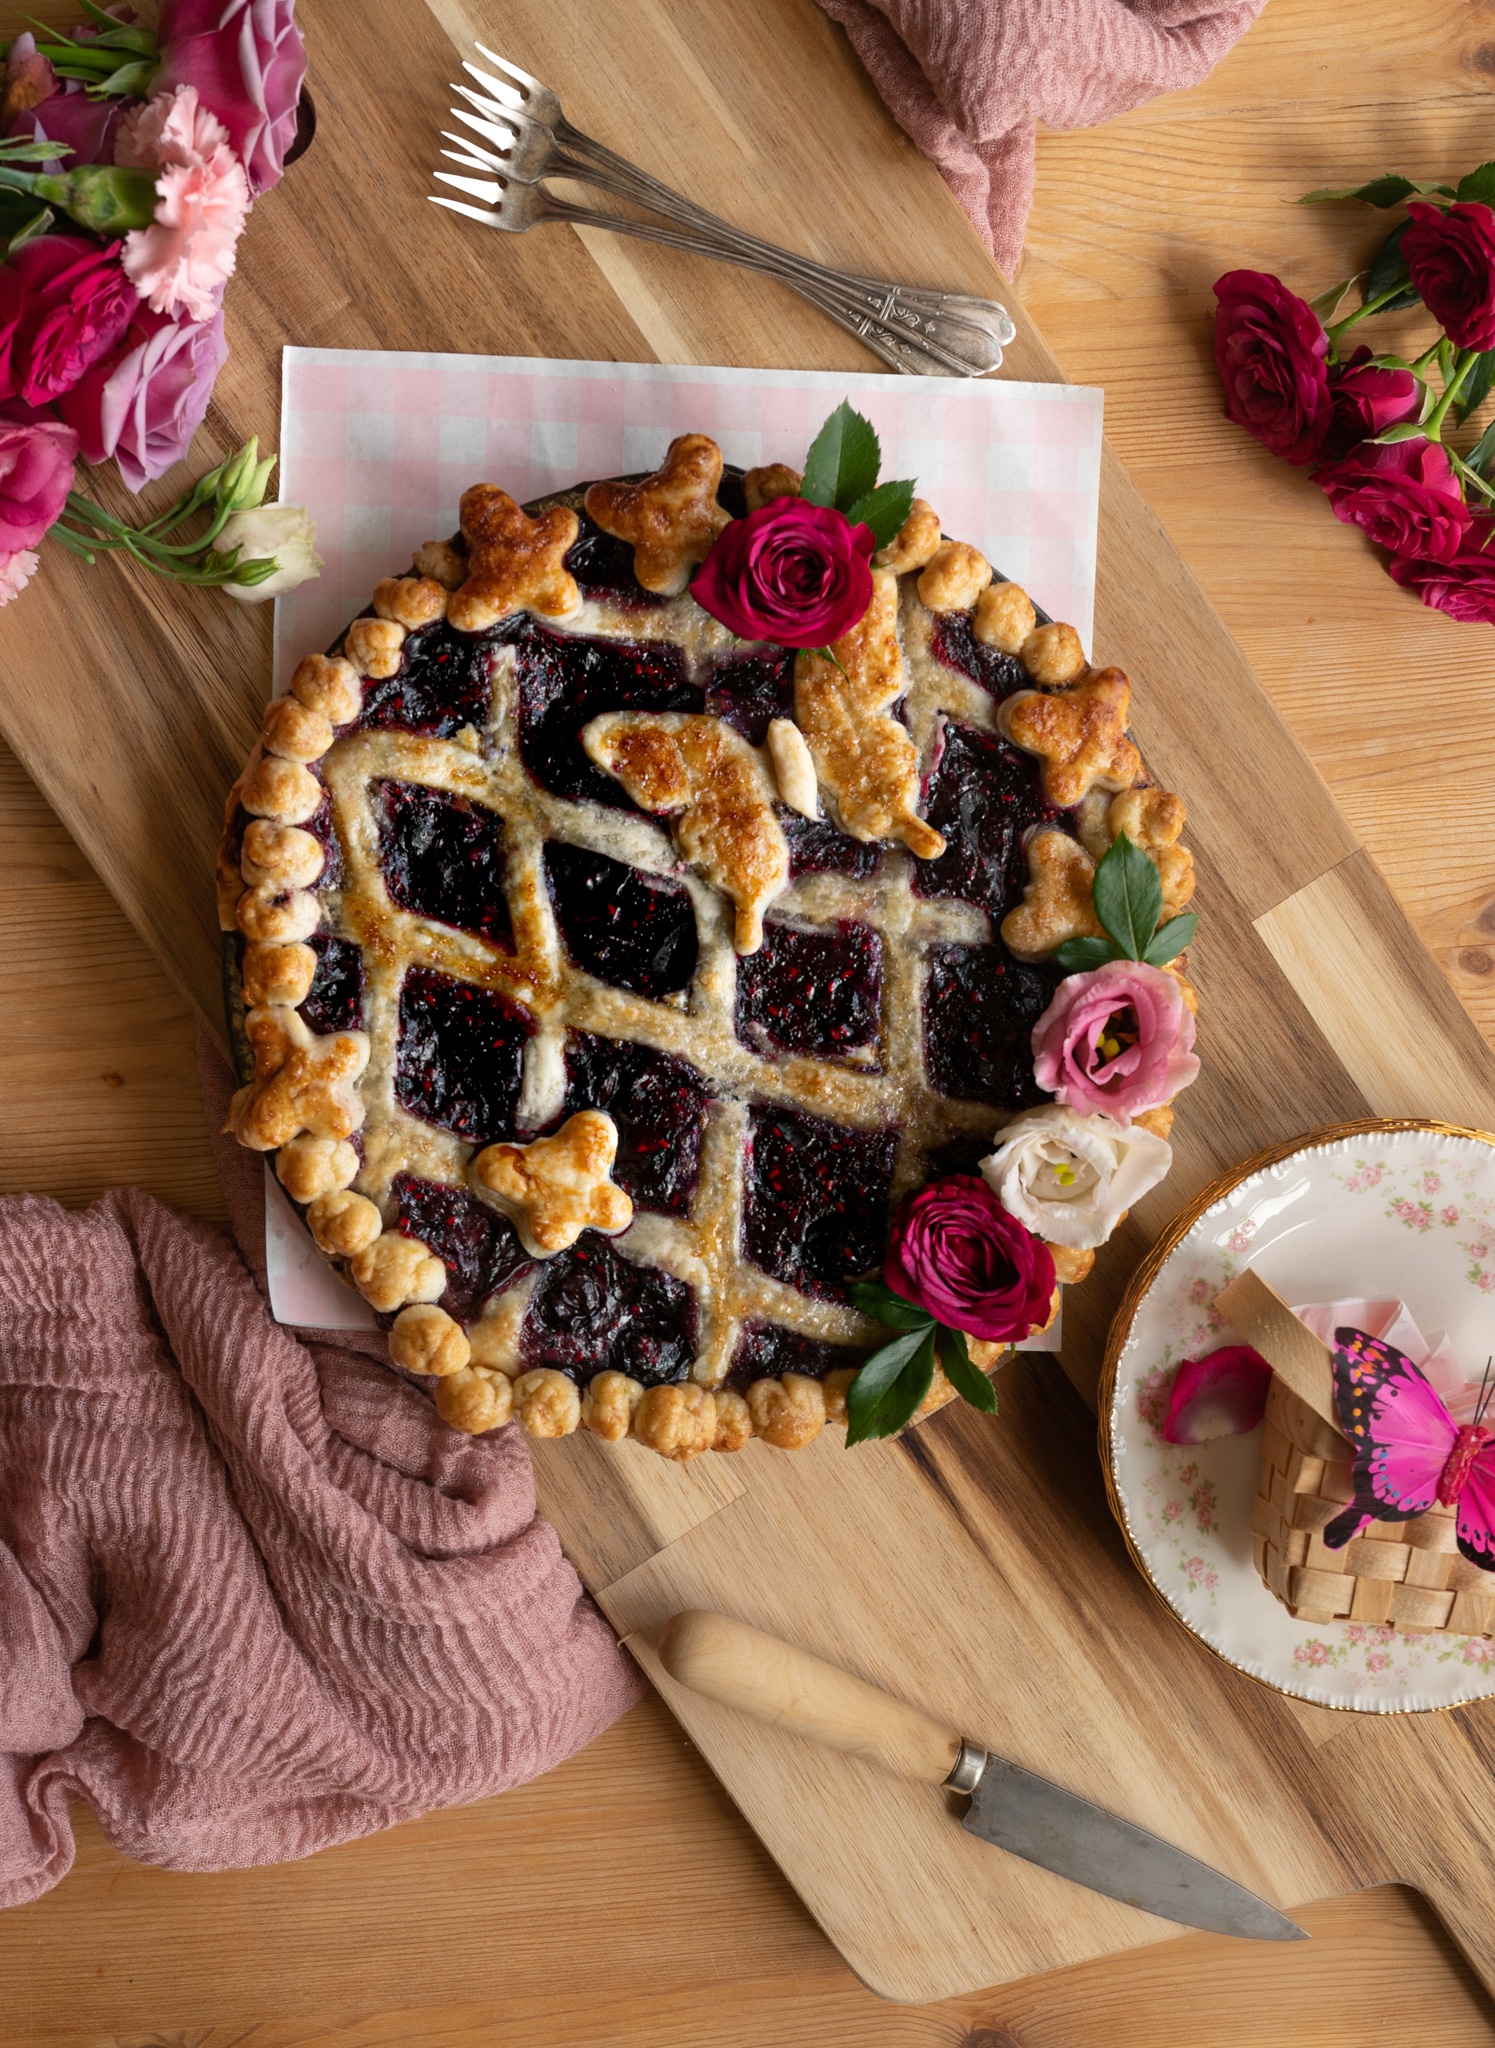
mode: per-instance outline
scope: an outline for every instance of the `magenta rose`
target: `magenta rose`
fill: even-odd
[[[1195,1022],[1176,977],[1143,963],[1122,959],[1065,979],[1032,1031],[1036,1084],[1077,1113],[1103,1112],[1127,1126],[1137,1114],[1164,1104],[1197,1077],[1200,1063],[1193,1053]]]
[[[1331,420],[1320,451],[1324,460],[1339,461],[1361,442],[1378,436],[1388,427],[1418,418],[1424,388],[1410,371],[1374,366],[1370,349],[1361,346],[1343,367],[1330,372]]]
[[[1321,322],[1311,308],[1270,274],[1241,270],[1225,274],[1214,285],[1218,306],[1214,341],[1215,359],[1224,390],[1226,415],[1258,439],[1271,453],[1303,466],[1316,459],[1332,415],[1327,364],[1328,340]]]
[[[206,411],[214,381],[227,353],[221,309],[209,322],[178,321],[151,311],[137,301],[136,315],[119,352],[94,367],[59,403],[60,412],[77,434],[84,460],[95,465],[113,456],[126,483],[136,491],[181,459]]]
[[[867,612],[873,592],[870,558],[877,542],[868,526],[852,526],[841,512],[787,496],[727,524],[696,574],[690,592],[701,606],[741,638],[803,648],[824,646],[850,630]]]
[[[1413,201],[1408,207],[1410,222],[1401,239],[1400,250],[1413,284],[1429,310],[1458,347],[1486,350],[1495,345],[1495,211],[1481,202],[1457,202],[1445,211],[1425,202]]]
[[[1417,593],[1423,604],[1464,622],[1495,624],[1495,519],[1475,519],[1459,552],[1445,563],[1398,556],[1388,566],[1393,580]]]
[[[1373,540],[1397,554],[1422,559],[1447,561],[1460,550],[1472,519],[1444,446],[1419,437],[1387,445],[1363,444],[1342,460],[1318,469],[1314,477],[1340,521],[1358,526]]]
[[[73,480],[73,465],[78,452],[77,437],[69,428],[51,419],[21,423],[0,418],[0,559],[34,548],[61,513]]]
[[[306,69],[305,48],[293,21],[294,0],[163,0],[156,29],[163,60],[152,86],[152,94],[170,93],[179,85],[194,85],[201,101],[223,123],[247,175],[251,192],[256,195],[279,181],[286,151],[296,136],[298,102]]]
[[[44,406],[73,388],[92,365],[117,347],[140,303],[121,267],[119,242],[106,245],[59,233],[24,243],[0,268],[0,400],[18,398],[30,406]]]
[[[946,1326],[986,1342],[1007,1343],[1026,1336],[1049,1319],[1056,1280],[1050,1249],[1004,1209],[985,1181],[970,1175],[950,1175],[923,1188],[902,1205],[895,1216],[882,1276],[887,1286]]]

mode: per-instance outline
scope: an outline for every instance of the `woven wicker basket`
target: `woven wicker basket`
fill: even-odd
[[[1495,1576],[1465,1559],[1456,1547],[1456,1510],[1438,1507],[1406,1521],[1369,1523],[1364,1532],[1337,1551],[1325,1546],[1322,1532],[1352,1498],[1353,1448],[1333,1420],[1329,1354],[1258,1277],[1248,1271],[1218,1298],[1222,1313],[1275,1367],[1266,1409],[1258,1492],[1250,1519],[1255,1563],[1269,1589],[1298,1620],[1321,1624],[1339,1620],[1392,1625],[1406,1632],[1452,1632],[1476,1636],[1495,1632]]]

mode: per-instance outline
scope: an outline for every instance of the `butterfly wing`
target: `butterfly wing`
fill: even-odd
[[[1457,1536],[1459,1550],[1466,1558],[1487,1571],[1495,1571],[1495,1443],[1485,1447],[1477,1454],[1459,1502]]]
[[[1444,1403],[1418,1367],[1400,1350],[1347,1325],[1335,1330],[1334,1381],[1335,1404],[1341,1428],[1355,1450],[1352,1503],[1323,1531],[1326,1547],[1341,1548],[1370,1519],[1403,1520],[1424,1512],[1435,1502],[1437,1487],[1457,1433]]]

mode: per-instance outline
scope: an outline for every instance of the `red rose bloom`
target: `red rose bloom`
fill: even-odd
[[[1417,418],[1421,405],[1423,387],[1410,371],[1373,366],[1371,349],[1362,347],[1330,377],[1331,420],[1320,452],[1325,461],[1338,462],[1363,440],[1373,439],[1393,425]]]
[[[1226,415],[1258,439],[1269,451],[1299,466],[1315,460],[1329,425],[1331,409],[1327,364],[1328,342],[1323,326],[1310,307],[1271,275],[1241,270],[1225,274],[1214,285],[1218,306],[1214,344],[1215,359],[1224,390]]]
[[[1418,594],[1423,604],[1464,622],[1495,624],[1495,520],[1485,518],[1474,521],[1461,549],[1451,560],[1435,562],[1399,556],[1390,563],[1389,572],[1395,581]]]
[[[866,525],[852,526],[841,512],[786,496],[726,525],[696,574],[690,590],[698,603],[739,637],[801,648],[823,647],[851,629],[867,612],[873,592],[870,558],[877,543]]]
[[[23,423],[0,419],[0,559],[37,546],[46,531],[60,515],[73,480],[73,465],[79,449],[76,434],[53,419]]]
[[[119,342],[140,302],[120,266],[118,242],[102,247],[92,240],[47,234],[21,246],[0,268],[0,399],[18,398],[36,408],[71,390],[94,363],[110,352]]]
[[[1370,538],[1395,553],[1420,560],[1448,561],[1459,552],[1473,517],[1461,496],[1446,450],[1438,443],[1418,437],[1389,445],[1364,444],[1343,460],[1319,469],[1314,476],[1340,520],[1360,527]]]
[[[1413,201],[1408,208],[1410,223],[1401,239],[1401,252],[1413,284],[1427,307],[1457,347],[1485,350],[1495,346],[1495,211],[1481,202],[1457,202],[1445,211],[1424,201]]]
[[[1050,1249],[1006,1211],[983,1179],[966,1175],[952,1175],[926,1186],[902,1205],[895,1218],[882,1276],[889,1289],[932,1315],[939,1323],[985,1341],[1004,1343],[1020,1339],[1048,1320],[1056,1280]]]

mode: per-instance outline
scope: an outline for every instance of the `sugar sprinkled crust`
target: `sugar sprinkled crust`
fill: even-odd
[[[999,1110],[933,1093],[923,1076],[917,1029],[919,965],[931,944],[980,942],[988,923],[972,906],[920,896],[913,877],[945,842],[919,815],[921,785],[946,715],[1033,752],[1052,800],[1081,805],[1074,818],[1029,836],[1030,889],[1001,927],[1013,954],[1040,961],[1067,937],[1096,932],[1088,885],[1096,862],[1122,829],[1158,863],[1168,916],[1193,892],[1180,802],[1150,785],[1125,730],[1126,678],[1087,667],[1071,629],[1042,623],[1018,585],[996,580],[978,552],[946,540],[922,500],[878,563],[872,612],[836,649],[845,671],[806,655],[795,662],[795,717],[760,750],[731,734],[725,755],[750,758],[769,820],[775,796],[807,817],[823,804],[853,837],[881,843],[880,879],[870,888],[830,872],[787,882],[775,915],[811,929],[873,917],[912,1033],[890,1042],[882,1071],[822,1058],[759,1058],[734,1029],[734,895],[704,839],[683,846],[699,872],[684,875],[646,820],[556,798],[536,786],[513,747],[512,656],[494,641],[492,721],[443,738],[356,724],[365,689],[400,675],[408,636],[447,623],[466,633],[527,613],[566,633],[669,640],[694,661],[716,659],[731,641],[681,592],[728,515],[714,502],[721,456],[704,436],[683,436],[644,483],[598,486],[587,497],[605,530],[633,541],[640,584],[670,599],[647,623],[581,591],[564,563],[577,532],[576,499],[525,511],[491,485],[464,495],[462,534],[418,549],[412,575],[386,578],[335,654],[308,656],[266,715],[259,744],[229,798],[219,870],[220,919],[238,937],[253,1077],[234,1099],[229,1125],[246,1145],[268,1152],[321,1249],[390,1322],[392,1360],[432,1384],[439,1413],[455,1428],[478,1434],[516,1417],[533,1435],[632,1438],[677,1461],[762,1440],[794,1449],[845,1418],[850,1366],[815,1377],[787,1369],[739,1386],[728,1379],[738,1333],[758,1318],[825,1345],[879,1341],[856,1310],[785,1285],[738,1254],[748,1101],[824,1118],[843,1130],[898,1130],[891,1200],[917,1186],[931,1150],[962,1132],[987,1139]],[[526,1204],[483,1183],[489,1154],[541,1160],[553,1139],[480,1147],[407,1112],[395,1097],[393,1062],[402,976],[414,962],[523,1006],[535,1023],[526,1047],[518,1128],[535,1130],[560,1112],[565,1030],[592,1031],[689,1062],[723,1092],[706,1125],[698,1196],[687,1218],[630,1212],[624,1257],[694,1289],[700,1317],[690,1377],[654,1385],[609,1367],[585,1382],[521,1356],[519,1334],[544,1265],[527,1270],[470,1314],[450,1311],[448,1267],[399,1213],[393,1186],[402,1171],[473,1193],[528,1223]],[[687,887],[701,955],[689,998],[648,1001],[579,973],[567,960],[543,879],[543,846],[560,839]],[[398,910],[384,887],[372,791],[387,780],[423,787],[503,817],[512,943],[500,946]],[[315,1033],[301,1017],[325,937],[359,946],[366,973],[363,1029]],[[1016,659],[1032,687],[998,701],[937,653],[936,624],[964,612],[975,644]],[[628,1197],[577,1155],[553,1189],[556,1231],[607,1230]],[[799,489],[792,470],[750,474],[749,506]],[[1091,1255],[1055,1256],[1062,1280],[1082,1279]],[[921,1414],[954,1397],[938,1371]],[[715,719],[655,713],[655,723],[715,727]],[[1166,1135],[1170,1108],[1139,1119]],[[328,804],[340,873],[328,862]]]

